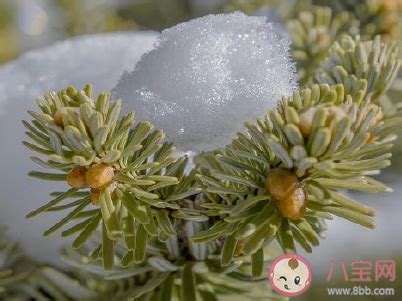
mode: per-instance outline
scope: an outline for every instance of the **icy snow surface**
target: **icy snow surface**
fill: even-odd
[[[280,24],[276,22],[268,23],[265,17],[252,17],[239,12],[225,15],[210,15],[183,23],[162,32],[156,49],[146,54],[131,73],[126,72],[113,91],[114,95],[123,98],[123,111],[136,111],[137,120],[149,120],[159,128],[164,129],[169,139],[173,140],[180,151],[197,153],[201,151],[219,148],[230,142],[236,133],[243,128],[243,122],[261,116],[274,107],[282,95],[289,95],[296,85],[294,64],[289,56],[289,42]]]

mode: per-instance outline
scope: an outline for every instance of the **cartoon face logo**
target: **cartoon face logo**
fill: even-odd
[[[311,283],[312,276],[312,272],[310,264],[303,258],[295,254],[287,254],[279,257],[274,261],[270,267],[269,272],[269,281],[273,289],[277,292],[282,295],[291,297],[300,295],[306,291],[309,287]]]

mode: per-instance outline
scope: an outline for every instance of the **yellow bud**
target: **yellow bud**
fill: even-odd
[[[298,220],[304,217],[306,206],[308,201],[306,193],[303,187],[299,187],[288,197],[284,199],[280,200],[276,202],[277,207],[283,217],[285,217],[291,220]]]
[[[276,200],[283,199],[287,197],[298,187],[299,183],[298,178],[292,173],[285,169],[277,168],[269,171],[268,177],[267,177],[265,185],[266,189],[271,196]]]
[[[296,175],[289,171],[284,169],[277,168],[270,171],[266,181],[266,189],[273,199],[277,208],[283,217],[293,220],[297,220],[304,217],[306,206],[308,201],[306,192],[303,187],[300,186],[300,183]]]
[[[110,184],[106,184],[108,185],[106,187],[96,188],[91,188],[90,192],[90,196],[91,202],[93,205],[98,205],[99,203],[101,191],[108,188],[110,192],[116,191],[115,190],[117,186],[115,181]]]
[[[102,189],[97,189],[91,188],[90,192],[90,196],[91,202],[93,205],[98,205],[99,203],[100,196],[101,190]]]
[[[97,163],[99,164],[92,165],[89,169],[86,175],[86,180],[89,187],[94,188],[102,188],[107,186],[111,183],[114,176],[114,172],[113,167],[105,163]]]
[[[79,166],[75,167],[68,173],[67,178],[67,182],[71,187],[79,189],[87,187],[86,175],[87,173],[87,168],[82,166]]]

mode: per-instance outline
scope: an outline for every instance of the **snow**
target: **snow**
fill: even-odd
[[[8,225],[10,236],[19,241],[28,250],[30,254],[41,260],[57,262],[58,251],[65,239],[58,238],[57,233],[45,240],[42,236],[42,232],[59,220],[67,213],[43,215],[29,220],[25,219],[25,214],[50,200],[49,193],[65,186],[51,182],[45,182],[29,178],[26,173],[38,167],[28,159],[33,154],[21,145],[21,141],[25,138],[21,119],[29,119],[27,110],[36,109],[34,99],[50,90],[56,90],[71,84],[82,87],[87,83],[93,83],[95,92],[109,90],[114,86],[124,70],[133,68],[142,55],[153,47],[157,34],[153,32],[143,32],[125,33],[91,35],[77,38],[58,43],[52,46],[30,52],[15,61],[0,67],[0,153],[2,157],[0,161],[0,224]]]
[[[283,95],[290,95],[292,90],[297,86],[294,63],[289,56],[289,41],[280,25],[276,22],[268,23],[265,17],[251,17],[238,12],[230,14],[211,15],[189,21],[163,31],[159,38],[156,49],[146,54],[131,73],[125,73],[113,91],[114,95],[123,98],[123,111],[136,111],[137,120],[148,120],[154,123],[156,127],[164,129],[169,139],[174,141],[179,151],[193,153],[219,148],[230,142],[236,133],[243,128],[244,120],[252,120],[272,109]]]

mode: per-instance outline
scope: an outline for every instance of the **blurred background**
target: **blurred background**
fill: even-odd
[[[108,0],[0,0],[0,64],[13,59],[28,50],[49,45],[56,41],[65,39],[72,36],[94,33],[130,30],[161,30],[192,18],[212,13],[219,13],[240,10],[250,14],[271,14],[270,8],[284,2],[276,0]],[[310,0],[285,0],[287,9],[298,6],[304,3],[310,3]]]
[[[0,0],[0,63],[11,60],[28,50],[48,45],[58,40],[62,40],[72,36],[94,33],[130,30],[142,30],[146,29],[161,30],[192,18],[212,13],[229,12],[239,10],[249,14],[264,15],[276,18],[289,19],[297,16],[302,10],[311,10],[311,5],[318,5],[329,6],[332,10],[332,17],[342,12],[349,11],[353,13],[350,18],[359,22],[361,36],[371,37],[377,34],[383,35],[384,39],[400,37],[400,20],[402,8],[402,0],[255,0],[108,0]],[[324,43],[323,32],[321,32],[320,39],[315,42]],[[328,24],[321,24],[324,28]]]
[[[58,41],[74,36],[93,33],[132,30],[160,30],[190,19],[207,14],[241,10],[248,14],[264,15],[276,20],[296,18],[297,14],[304,9],[309,10],[310,0],[133,0],[0,0],[0,65],[10,61],[32,49],[44,47]],[[402,300],[401,284],[402,270],[402,181],[402,158],[399,151],[402,147],[398,146],[395,150],[393,166],[379,177],[394,189],[394,194],[354,195],[357,199],[378,210],[376,230],[369,230],[345,221],[335,220],[330,223],[326,238],[319,247],[314,250],[312,254],[302,254],[312,263],[314,274],[313,285],[309,292],[297,300],[331,300],[326,293],[325,287],[346,287],[351,285],[341,281],[339,269],[335,279],[328,283],[325,279],[329,268],[330,260],[341,261],[359,260],[392,259],[397,261],[397,281],[373,286],[395,287],[399,295],[388,298],[381,298],[381,300]],[[370,38],[377,34],[381,34],[384,41],[395,40],[401,45],[401,22],[402,0],[315,0],[313,4],[330,6],[334,14],[348,11],[358,20],[361,35]],[[399,78],[387,99],[385,107],[391,109],[400,102],[402,84]],[[312,38],[311,43],[315,45],[326,42],[324,35],[318,30]],[[374,297],[356,297],[352,300],[379,300]],[[339,297],[332,297],[333,300],[343,300]]]
[[[153,29],[160,30],[197,16],[222,10],[223,1],[181,0],[117,0],[113,1],[97,0],[0,0],[0,62],[5,62],[15,58],[27,50],[45,46],[58,40],[62,40],[68,37],[90,33],[145,29]]]

